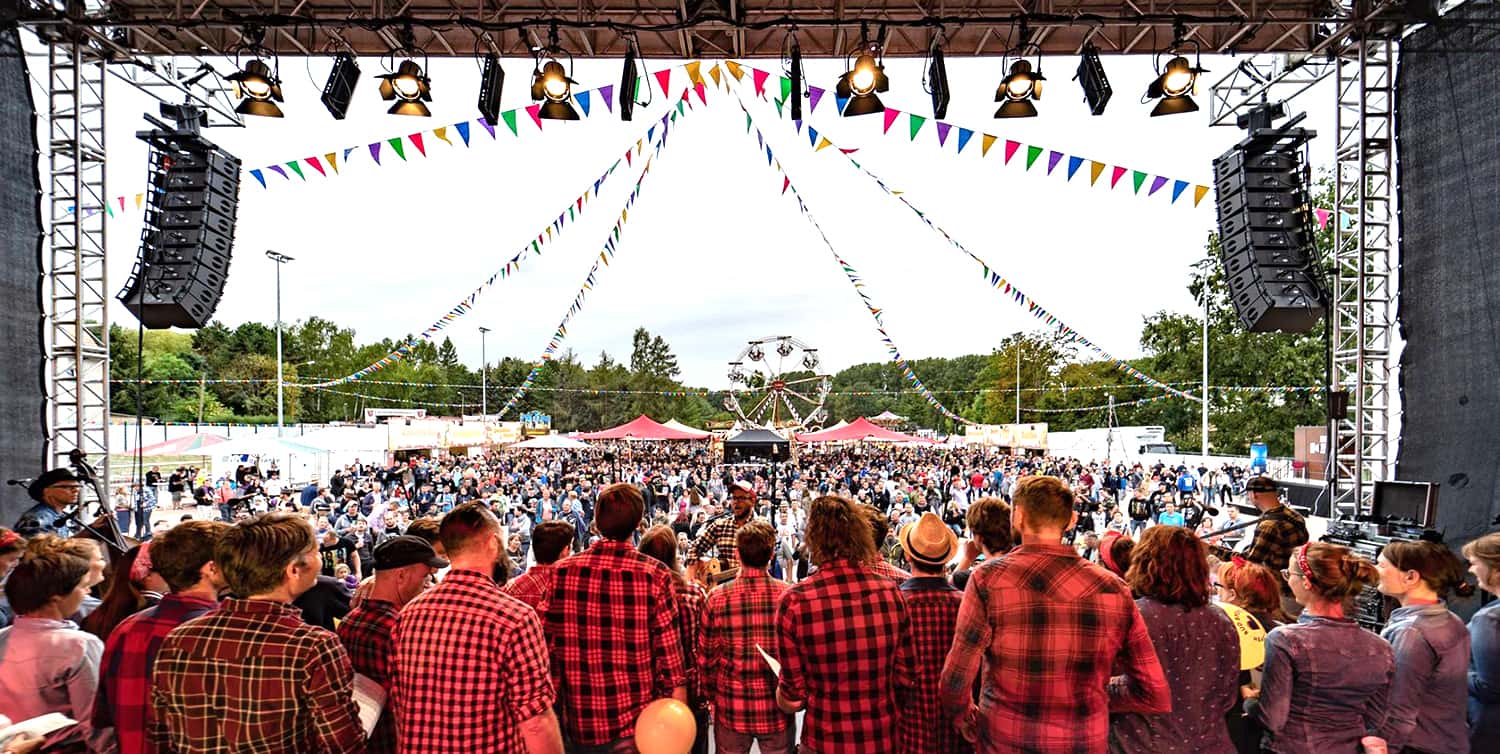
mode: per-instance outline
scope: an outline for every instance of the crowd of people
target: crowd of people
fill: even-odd
[[[636,719],[653,700],[678,699],[697,719],[693,751],[942,754],[1006,752],[1483,752],[1500,750],[1500,609],[1489,603],[1465,625],[1443,600],[1466,589],[1464,560],[1440,543],[1392,542],[1373,563],[1338,545],[1309,541],[1304,519],[1280,500],[1274,482],[1239,470],[1123,466],[968,449],[846,447],[808,452],[774,465],[724,465],[703,445],[620,446],[353,465],[302,487],[247,467],[213,486],[226,491],[130,548],[107,553],[63,515],[82,485],[64,470],[43,475],[30,489],[38,504],[0,537],[6,604],[0,631],[0,715],[14,722],[57,712],[77,722],[45,738],[4,743],[38,750],[148,752],[633,752]],[[1481,590],[1500,593],[1500,533],[1469,542],[1462,551]],[[1352,620],[1351,599],[1370,586],[1400,603],[1379,635]],[[1248,666],[1241,632],[1226,605],[1265,632],[1263,657]],[[385,701],[372,727],[361,723],[356,685],[377,686]],[[1244,490],[1252,526],[1220,535],[1241,516],[1218,492]]]

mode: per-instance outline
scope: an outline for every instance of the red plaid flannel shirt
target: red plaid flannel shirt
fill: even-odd
[[[766,571],[746,569],[738,578],[715,589],[708,595],[703,632],[703,648],[699,670],[708,696],[714,707],[714,724],[739,733],[766,734],[785,730],[790,718],[778,710],[774,697],[776,683],[774,675],[756,648],[757,644],[771,654],[777,651],[775,619],[776,604],[788,587],[786,583],[770,578]]]
[[[161,643],[174,628],[215,608],[217,601],[179,594],[167,594],[157,605],[125,618],[110,632],[101,662],[98,690],[92,713],[92,725],[97,729],[114,727],[121,754],[145,754],[151,750],[147,738],[150,715],[150,686],[153,664]]]
[[[869,568],[846,561],[824,563],[809,578],[790,587],[777,605],[778,657],[783,666],[780,681],[781,694],[789,701],[806,701],[806,716],[802,744],[817,754],[889,754],[895,750],[896,728],[895,688],[898,682],[909,682],[912,663],[907,635],[910,629],[906,607],[895,582]]]
[[[337,635],[349,655],[354,670],[378,683],[390,692],[395,647],[393,633],[397,621],[398,607],[389,601],[366,598],[343,618],[337,629]],[[384,710],[369,739],[368,750],[371,754],[393,754],[396,750],[394,714],[388,709]]]
[[[678,600],[674,593],[675,575],[659,562],[637,552],[627,543],[601,539],[582,553],[561,560],[554,566],[555,574],[546,623],[552,674],[557,690],[560,723],[566,742],[594,746],[633,735],[636,716],[645,705],[687,684],[687,667],[678,627]]]
[[[907,580],[911,578],[910,573],[890,563],[882,558],[871,564],[870,569],[876,573],[890,579],[899,587]]]
[[[702,653],[702,628],[707,595],[700,584],[678,577],[674,582],[674,592],[678,599],[679,619],[678,623],[687,671],[689,698],[695,704],[705,701],[699,664]]]
[[[979,753],[1024,750],[1102,754],[1107,748],[1109,712],[1160,713],[1170,711],[1171,695],[1144,622],[1126,586],[1116,576],[1082,559],[1071,547],[1060,544],[1025,544],[1003,556],[986,562],[972,572],[957,619],[954,640],[940,678],[943,706],[953,719],[977,720]],[[980,705],[975,709],[970,692],[982,661],[985,668]],[[1123,676],[1123,683],[1110,685],[1111,675]]]
[[[302,622],[301,611],[291,605],[263,600],[225,599],[219,609],[189,621],[170,632],[157,653],[151,684],[153,712],[149,736],[152,750],[186,754],[294,754],[363,752],[366,742],[353,698],[353,671],[348,657],[332,632]]]
[[[503,589],[506,593],[533,608],[544,621],[547,610],[547,603],[554,581],[554,564],[537,564],[505,585]]]
[[[901,585],[911,623],[910,639],[913,649],[914,674],[911,687],[898,690],[901,713],[898,740],[898,754],[972,754],[973,746],[963,739],[953,721],[940,704],[939,679],[944,661],[951,646],[962,596],[943,576],[921,576],[909,579]]]
[[[540,621],[533,610],[503,592],[488,574],[467,570],[451,570],[438,585],[418,596],[400,611],[395,630],[394,701],[400,753],[405,754],[524,754],[526,747],[520,735],[520,724],[548,711],[555,699]]]

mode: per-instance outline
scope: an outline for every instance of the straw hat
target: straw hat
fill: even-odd
[[[951,529],[934,513],[926,512],[918,520],[903,527],[899,535],[899,540],[906,558],[912,562],[936,568],[944,567],[953,557],[957,548],[957,538]]]

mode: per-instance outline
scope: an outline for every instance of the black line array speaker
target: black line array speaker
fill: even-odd
[[[149,329],[174,327],[199,328],[209,323],[222,294],[230,266],[236,218],[241,161],[198,135],[155,131],[146,140],[152,145],[149,167],[149,190],[140,253],[130,280],[118,299]]]
[[[1291,127],[1295,122],[1281,128],[1252,127],[1251,135],[1214,161],[1221,262],[1229,294],[1243,325],[1251,332],[1309,332],[1326,313],[1327,301],[1315,246],[1310,202],[1306,187],[1307,166],[1301,149],[1316,133]]]

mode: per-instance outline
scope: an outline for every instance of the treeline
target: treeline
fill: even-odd
[[[1047,331],[1011,334],[991,353],[915,360],[911,367],[944,404],[968,419],[984,423],[1014,422],[1018,385],[1022,422],[1046,422],[1055,431],[1106,425],[1111,395],[1116,405],[1115,420],[1120,425],[1162,425],[1181,449],[1199,448],[1199,404],[1135,382],[1113,363],[1092,360],[1074,344]],[[135,414],[137,368],[146,382],[141,386],[142,414],[160,421],[269,423],[275,421],[275,330],[254,321],[231,328],[217,322],[196,332],[152,331],[143,334],[143,358],[137,365],[137,332],[111,327],[113,410]],[[723,394],[664,395],[700,389],[681,383],[677,361],[668,342],[642,328],[635,332],[628,361],[601,352],[588,363],[571,349],[547,364],[533,388],[505,418],[533,409],[551,415],[557,430],[594,429],[623,422],[641,413],[696,425],[733,418],[723,407]],[[419,343],[408,356],[364,380],[328,389],[286,388],[287,421],[359,421],[366,407],[425,407],[433,415],[478,414],[481,402],[480,373],[462,364],[451,341]],[[1221,386],[1312,386],[1325,384],[1326,350],[1321,332],[1308,335],[1250,334],[1240,328],[1214,264],[1207,278],[1195,271],[1188,287],[1196,301],[1206,284],[1210,300],[1210,383]],[[1271,455],[1291,455],[1294,426],[1324,423],[1321,392],[1212,392],[1210,420],[1213,450],[1226,454],[1246,453],[1250,442],[1267,441]],[[290,385],[352,373],[383,357],[399,344],[389,339],[359,344],[353,331],[317,316],[288,325],[284,332],[284,380]],[[915,426],[962,431],[905,384],[895,364],[868,362],[837,371],[826,406],[834,420],[894,411]],[[1130,363],[1145,373],[1196,395],[1201,377],[1202,315],[1159,312],[1143,321],[1140,342],[1144,355]],[[530,361],[506,357],[488,367],[488,409],[497,411],[531,370]],[[1217,238],[1209,237],[1207,252],[1217,254]]]

